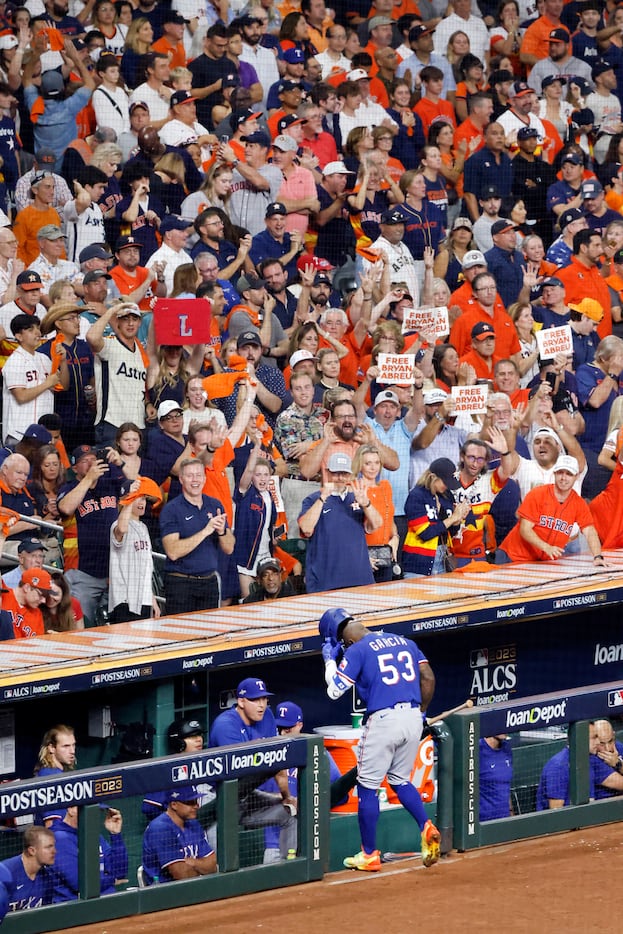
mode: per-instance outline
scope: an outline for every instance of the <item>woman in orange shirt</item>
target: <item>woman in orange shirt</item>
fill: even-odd
[[[389,155],[394,142],[394,135],[389,127],[381,126],[376,126],[372,132],[372,136],[375,151],[383,154],[383,164],[386,174],[389,174],[396,184],[399,182],[400,178],[405,172],[405,167],[401,161]]]
[[[455,99],[455,109],[458,122],[463,122],[468,116],[468,101],[470,97],[485,88],[483,62],[476,56],[469,53],[464,55],[459,66],[462,80],[457,83]]]
[[[392,567],[396,560],[399,538],[394,519],[394,506],[391,486],[387,480],[380,480],[381,468],[381,460],[379,450],[374,444],[365,444],[360,446],[353,459],[352,470],[354,476],[364,481],[369,500],[377,510],[383,520],[380,528],[366,536],[370,561],[376,582],[391,582],[393,575]]]

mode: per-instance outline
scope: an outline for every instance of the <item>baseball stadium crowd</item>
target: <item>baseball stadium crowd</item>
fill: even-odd
[[[623,352],[623,13],[611,0],[515,2],[411,0],[324,4],[324,0],[189,3],[185,0],[30,0],[0,5],[0,361],[2,372],[1,532],[3,551],[19,563],[6,573],[0,635],[9,638],[213,607],[455,570],[470,564],[541,561],[584,550],[602,567],[604,550],[622,543],[619,497]],[[455,402],[462,386],[487,396],[478,413]],[[152,585],[153,552],[164,552],[163,601]],[[398,356],[402,379],[386,378],[386,356]],[[182,336],[201,331],[201,342],[183,344],[172,332],[183,319]]]

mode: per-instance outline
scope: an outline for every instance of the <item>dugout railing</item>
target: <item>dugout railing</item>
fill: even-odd
[[[47,805],[79,805],[79,899],[57,905],[7,914],[2,929],[21,934],[39,934],[96,922],[216,900],[320,879],[328,867],[329,823],[329,767],[322,740],[312,735],[211,749],[191,755],[181,755],[102,768],[69,772],[45,779],[0,784],[0,817],[3,821],[28,814]],[[138,887],[137,870],[141,860],[141,840],[146,821],[140,818],[140,802],[146,793],[181,785],[213,783],[216,793],[217,872],[211,876],[158,884],[145,888]],[[238,783],[283,769],[298,768],[298,846],[296,858],[263,866],[261,861],[245,866],[241,854],[245,836],[259,834],[263,831],[242,831],[239,825]],[[100,863],[98,841],[103,829],[103,804],[120,809],[124,818],[123,832],[130,858],[127,884],[114,894],[100,897]],[[21,852],[21,835],[15,830],[15,853]]]
[[[601,800],[590,800],[589,722],[598,719],[610,719],[616,732],[622,728],[619,719],[623,713],[623,683],[617,682],[575,689],[562,693],[523,698],[514,702],[472,708],[450,717],[446,722],[454,740],[453,798],[454,846],[461,851],[621,820],[623,816],[623,794]],[[481,738],[506,734],[511,742],[513,767],[510,795],[511,816],[480,822],[480,763],[479,746]],[[537,810],[537,791],[543,767],[557,753],[569,744],[569,805],[551,810]]]

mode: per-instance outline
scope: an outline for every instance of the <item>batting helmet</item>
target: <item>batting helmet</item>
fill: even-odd
[[[177,720],[172,723],[168,729],[167,734],[169,748],[171,753],[177,753],[184,752],[186,748],[185,743],[185,739],[193,736],[203,735],[204,729],[197,720],[192,719],[190,720]]]
[[[338,607],[330,609],[324,612],[319,621],[319,632],[323,639],[329,638],[336,644],[341,641],[341,631],[347,622],[354,618],[343,608]]]

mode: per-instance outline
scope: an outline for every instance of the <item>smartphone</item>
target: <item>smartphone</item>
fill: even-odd
[[[555,389],[556,379],[556,373],[547,373],[545,376],[545,380],[550,386],[553,393]]]
[[[228,135],[224,134],[220,136],[220,141],[223,145],[228,143],[230,138]]]
[[[108,464],[107,455],[110,449],[107,445],[103,447],[98,447],[95,449],[98,462],[105,463],[103,464]]]

